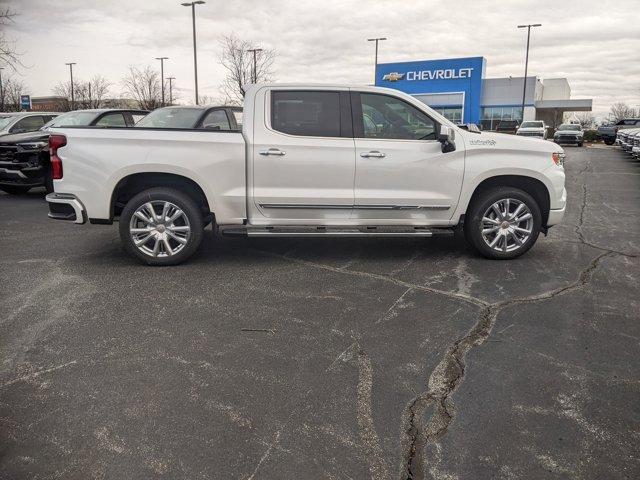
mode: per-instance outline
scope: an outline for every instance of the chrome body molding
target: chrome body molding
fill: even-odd
[[[329,204],[279,204],[263,203],[258,205],[262,208],[281,209],[346,209],[369,210],[422,210],[447,210],[452,207],[449,205],[370,205],[351,205]]]

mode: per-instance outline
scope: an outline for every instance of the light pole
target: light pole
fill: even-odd
[[[4,67],[0,67],[0,112],[4,112],[5,102],[4,98],[5,100],[4,90],[2,82],[2,70],[4,70]]]
[[[71,90],[71,106],[70,110],[74,110],[74,93],[73,72],[73,65],[77,64],[75,63],[77,62],[68,62],[70,63],[65,63],[65,65],[68,65],[70,70],[70,78],[71,86],[70,84]]]
[[[167,77],[167,78],[169,81],[169,105],[172,105],[173,103],[172,90],[172,81],[175,80],[175,77]]]
[[[379,41],[383,41],[388,39],[385,37],[378,37],[376,38],[371,38],[366,40],[369,41],[374,41],[375,43],[375,53],[374,74],[374,81],[373,85],[375,86],[377,80],[377,76],[378,54],[378,45]]]
[[[246,50],[253,53],[253,76],[252,74],[254,84],[257,83],[257,52],[260,52],[264,49],[260,48],[255,48],[254,49],[250,49]]]
[[[196,1],[181,3],[182,6],[191,7],[192,11],[193,42],[194,60],[194,66],[195,88],[195,102],[197,106],[199,104],[198,87],[197,62],[196,37],[195,7],[197,5],[204,4],[205,2],[201,0]]]
[[[526,58],[525,63],[524,84],[523,88],[522,109],[522,117],[521,121],[525,120],[524,119],[524,115],[526,92],[527,79],[528,69],[528,61],[529,53],[530,37],[531,27],[539,27],[543,24],[527,24],[525,25],[518,25],[517,29],[518,28],[527,28],[527,37]]]
[[[164,75],[163,66],[164,60],[166,60],[170,58],[168,57],[156,57],[155,60],[160,60],[161,66],[161,96],[162,100],[161,102],[161,106],[165,107],[165,100],[164,79]]]

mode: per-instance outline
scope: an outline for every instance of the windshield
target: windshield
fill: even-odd
[[[77,111],[69,112],[58,116],[50,121],[41,128],[46,129],[52,127],[81,126],[88,126],[96,116],[96,112]]]
[[[152,112],[138,122],[134,127],[169,128],[177,129],[182,128],[194,128],[197,121],[204,111],[198,108],[176,108],[172,107],[158,109]]]
[[[563,124],[558,127],[558,131],[580,131],[580,125],[574,124]]]
[[[0,129],[2,129],[11,123],[11,122],[14,118],[14,116],[6,115],[2,115],[4,116],[0,116]]]
[[[542,121],[526,121],[521,124],[521,128],[541,128],[544,126]]]

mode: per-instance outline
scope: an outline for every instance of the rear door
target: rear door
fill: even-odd
[[[464,146],[460,138],[458,150],[443,154],[441,144],[438,140],[439,123],[424,112],[403,99],[387,94],[368,92],[353,92],[352,97],[356,154],[355,195],[354,217],[367,222],[373,220],[381,223],[414,225],[414,224],[446,222],[450,219],[458,200],[462,185],[464,169]]]
[[[353,186],[355,167],[355,156],[349,92],[331,89],[281,89],[275,88],[265,92],[264,109],[256,109],[253,145],[251,152],[253,164],[253,199],[259,216],[254,223],[294,224],[306,222],[339,224],[349,219],[354,200]]]

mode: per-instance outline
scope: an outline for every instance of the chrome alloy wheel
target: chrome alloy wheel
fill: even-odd
[[[129,229],[131,239],[136,247],[145,254],[152,257],[169,257],[177,254],[185,247],[189,240],[191,233],[190,223],[184,211],[173,203],[161,200],[154,200],[144,204],[135,211],[130,220]]]
[[[484,213],[480,227],[484,241],[491,248],[500,252],[511,252],[517,250],[523,246],[531,236],[533,228],[533,216],[526,204],[519,200],[511,198],[507,198],[496,201]]]

